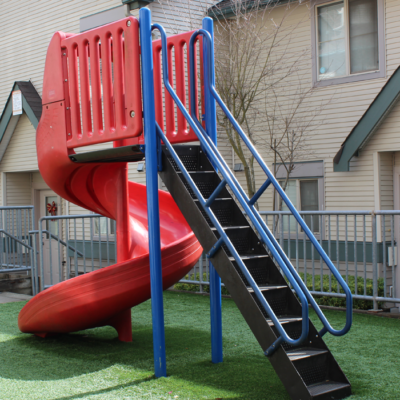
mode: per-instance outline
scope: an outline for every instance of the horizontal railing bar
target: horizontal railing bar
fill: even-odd
[[[41,216],[40,221],[46,220],[65,219],[70,219],[89,218],[99,218],[97,217],[108,218],[100,214],[83,214],[81,215],[66,215],[52,216],[48,216],[42,217]]]
[[[389,302],[400,303],[400,299],[398,298],[384,297],[378,297],[363,295],[358,295],[354,294],[352,295],[354,299],[369,300],[374,300],[378,301]],[[312,294],[318,296],[326,296],[333,297],[344,298],[346,295],[342,293],[332,292],[327,292],[311,291]]]
[[[0,229],[0,233],[2,233],[19,243],[25,247],[31,250],[33,250],[33,248],[9,233],[2,229]]]
[[[183,279],[178,282],[180,283],[196,284],[198,285],[208,285],[210,284],[209,281],[201,281],[195,280],[197,281],[191,280]],[[225,286],[224,283],[221,282],[221,286]]]
[[[299,211],[297,212],[301,215],[373,215],[373,213],[377,214],[377,212],[371,211]],[[289,211],[259,211],[260,215],[291,215],[293,214]],[[399,213],[400,215],[400,210]]]
[[[400,215],[400,210],[377,210],[372,212],[371,211],[371,215],[375,214],[376,215]]]
[[[32,268],[31,266],[27,266],[25,267],[20,267],[4,269],[0,268],[0,273],[14,272],[19,271],[23,272],[24,271],[28,271],[32,270]]]
[[[34,209],[34,206],[0,206],[0,211],[3,210],[22,209]]]

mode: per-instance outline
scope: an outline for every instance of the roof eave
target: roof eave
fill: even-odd
[[[342,144],[334,159],[333,166],[334,172],[349,172],[350,161],[353,157],[358,155],[359,152],[377,130],[387,115],[396,103],[400,96],[400,66],[394,73],[375,98],[364,114]]]
[[[217,20],[224,18],[229,18],[237,15],[236,7],[227,7],[219,8],[218,3],[207,10],[207,16]],[[264,8],[270,6],[268,5],[273,5],[287,3],[293,1],[298,1],[296,0],[260,0],[260,8]],[[254,8],[254,3],[247,1],[241,11],[242,12],[246,12]]]

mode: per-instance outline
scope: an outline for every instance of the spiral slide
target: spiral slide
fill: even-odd
[[[117,252],[118,262],[114,265],[61,282],[41,292],[31,299],[20,312],[18,322],[21,332],[33,333],[43,337],[54,334],[72,332],[95,327],[109,325],[116,328],[120,341],[132,341],[131,316],[131,308],[150,298],[150,271],[149,264],[146,186],[127,181],[127,162],[98,162],[80,163],[71,160],[71,151],[67,147],[66,118],[64,94],[60,91],[59,100],[49,99],[48,92],[52,95],[54,90],[48,90],[47,76],[53,78],[56,73],[46,63],[43,102],[43,111],[36,137],[39,168],[44,179],[51,189],[68,201],[117,221]],[[164,289],[170,287],[185,275],[196,263],[202,252],[202,248],[171,196],[165,192],[159,190],[162,269]],[[60,41],[61,33],[54,37],[52,43]]]
[[[52,128],[45,127],[42,119],[37,135],[40,170],[51,188],[60,196],[85,208],[117,220],[124,217],[123,202],[121,198],[125,188],[128,193],[128,227],[129,247],[126,255],[126,261],[59,283],[40,293],[27,303],[20,313],[18,322],[20,331],[44,336],[48,334],[72,332],[99,326],[110,325],[117,330],[120,340],[131,341],[131,327],[130,308],[150,298],[150,278],[148,242],[146,194],[146,186],[127,181],[127,163],[97,164],[75,164],[68,158],[65,145],[60,147],[60,140],[55,136],[47,135]],[[159,190],[163,281],[164,289],[170,287],[185,275],[194,265],[202,253],[202,248],[170,195]],[[42,139],[48,144],[41,149]]]

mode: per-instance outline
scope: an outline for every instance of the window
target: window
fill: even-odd
[[[99,217],[97,218],[93,218],[94,230],[94,235],[97,236],[104,237],[105,241],[107,238],[107,233],[109,237],[115,235],[115,221],[105,217]]]
[[[321,210],[320,203],[319,184],[318,179],[290,179],[286,187],[285,192],[298,211],[317,211]],[[320,233],[319,224],[319,220],[318,216],[305,215],[304,220],[313,233]],[[295,233],[298,226],[297,222],[293,216],[285,217],[283,221],[283,228],[284,232],[288,232],[290,223],[290,232]],[[289,210],[285,203],[282,201],[282,211],[287,211]],[[280,181],[281,187],[284,183],[284,181]]]
[[[313,29],[315,37],[314,46],[315,72],[313,71],[315,85],[321,85],[341,83],[384,76],[384,53],[383,38],[384,34],[382,21],[383,7],[383,0],[344,0],[328,3],[317,0],[314,10]]]
[[[322,211],[324,208],[324,201],[323,197],[324,189],[323,177],[324,173],[324,166],[322,161],[313,161],[309,162],[303,162],[295,163],[295,168],[291,173],[286,187],[285,192],[295,207],[298,211]],[[283,232],[288,233],[302,232],[297,222],[293,216],[285,216],[283,220]],[[320,217],[315,215],[305,215],[304,220],[313,233],[320,233]],[[277,163],[276,176],[282,187],[286,179],[286,170],[280,166],[282,165]],[[282,211],[288,211],[288,208],[284,202],[282,202]],[[276,203],[278,209],[280,196],[277,194]]]

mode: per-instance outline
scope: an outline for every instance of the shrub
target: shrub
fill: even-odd
[[[200,286],[199,284],[185,283],[179,282],[174,285],[174,290],[179,290],[191,292],[200,292]],[[223,286],[221,288],[221,293],[224,295],[230,295],[228,290]],[[209,293],[209,285],[203,285],[203,292]],[[200,281],[200,274],[197,272],[194,280]],[[193,279],[193,273],[190,278],[187,274],[183,279],[189,280],[189,279]],[[207,274],[203,272],[203,281],[207,281]]]
[[[346,299],[343,297],[322,296],[314,295],[317,304],[336,307],[346,307]],[[331,288],[331,292],[337,292],[337,282],[332,274],[330,287],[329,281],[329,275],[327,274],[322,276],[322,292],[330,292],[329,288]],[[179,282],[174,285],[174,289],[191,292],[200,292],[200,284]],[[314,290],[313,286],[312,274],[307,274],[307,286],[310,291],[321,291],[321,282],[320,275],[314,275]],[[373,308],[373,300],[353,299],[353,309],[368,310]],[[357,278],[357,294],[364,295],[364,278],[359,276]],[[366,279],[366,295],[372,296],[373,292],[373,279]],[[378,296],[384,296],[384,282],[382,278],[378,278]],[[355,276],[349,275],[348,280],[349,287],[352,293],[355,294]],[[229,292],[224,286],[220,289],[223,295],[229,295]],[[203,292],[209,293],[209,285],[203,285]],[[206,281],[208,276],[204,272],[203,276],[203,280]],[[201,274],[197,273],[195,279],[199,280]],[[382,307],[384,302],[378,302],[378,307]],[[344,293],[343,289],[339,286],[339,292]],[[304,273],[300,273],[301,278],[304,280]],[[189,275],[186,275],[184,279],[189,280]],[[190,279],[194,278],[192,274]],[[342,279],[346,279],[344,275]]]
[[[315,297],[317,304],[338,307],[346,307],[346,300],[344,297],[316,296]],[[331,290],[328,289],[330,288],[329,281],[329,275],[327,274],[322,276],[322,292],[337,292],[337,288],[338,288],[336,279],[332,275],[331,280]],[[373,300],[353,299],[353,308],[356,309],[367,310],[373,308]],[[357,295],[364,295],[364,278],[359,276],[357,278]],[[366,278],[366,291],[365,295],[372,296],[373,294],[373,280]],[[352,293],[356,295],[355,286],[355,276],[349,275],[348,280],[348,285]],[[314,291],[321,291],[321,275],[315,275],[314,282]],[[378,279],[378,296],[384,296],[384,280],[381,278]],[[312,274],[307,274],[307,286],[309,290],[313,290],[312,278]],[[344,293],[343,289],[339,286],[339,293]],[[300,273],[301,278],[304,280],[304,273]],[[383,303],[379,301],[378,306],[382,307]],[[342,279],[346,280],[345,275]]]

